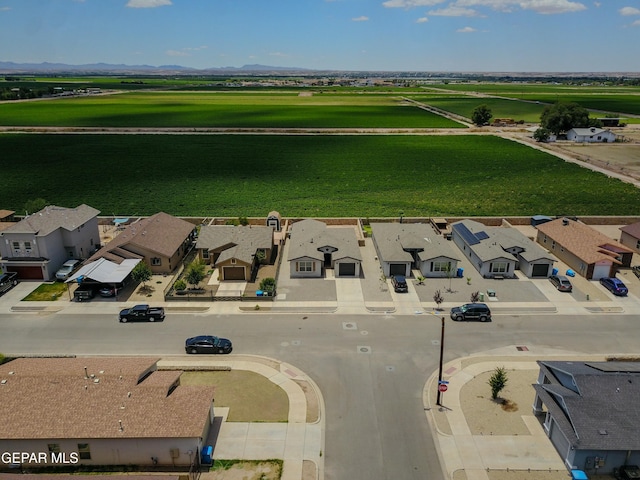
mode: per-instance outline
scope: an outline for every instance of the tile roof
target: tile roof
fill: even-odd
[[[419,258],[424,261],[440,257],[445,257],[455,260],[459,260],[449,241],[442,236],[437,234],[433,228],[427,224],[375,223],[371,223],[373,238],[376,244],[381,261],[390,262],[413,262],[412,254],[405,250],[422,250],[419,254]]]
[[[236,258],[248,264],[253,263],[253,257],[258,249],[271,249],[273,246],[273,227],[261,226],[242,226],[222,225],[220,226],[205,226],[201,227],[196,246],[197,249],[218,250],[224,249],[218,258],[218,262],[222,262],[231,258]]]
[[[586,263],[590,264],[605,260],[615,263],[621,263],[615,258],[617,253],[632,253],[630,249],[585,224],[581,222],[564,218],[559,218],[552,221],[541,224],[537,226],[537,230],[568,250]]]
[[[105,257],[118,263],[125,258],[142,258],[139,254],[132,252],[136,247],[153,252],[166,257],[171,257],[176,252],[195,229],[195,225],[189,222],[163,212],[160,212],[150,217],[144,218],[126,226],[124,230],[106,245],[95,253],[89,260],[90,261]]]
[[[630,235],[635,238],[640,239],[640,222],[637,222],[633,224],[620,227],[620,230]]]
[[[189,438],[201,436],[207,422],[214,395],[214,386],[177,386],[180,372],[155,371],[157,358],[102,358],[20,358],[0,366],[0,386],[0,439],[17,439],[82,438],[88,439],[107,438],[163,438],[170,437]]]
[[[68,208],[51,205],[27,217],[8,228],[2,233],[24,233],[45,236],[60,228],[71,231],[81,226],[98,215],[100,211],[85,204],[82,204],[74,208]]]
[[[291,228],[291,233],[289,241],[289,250],[288,261],[292,261],[304,257],[312,258],[320,261],[324,261],[324,253],[317,249],[324,247],[332,247],[338,249],[331,255],[334,261],[346,258],[350,258],[358,261],[362,260],[356,235],[353,227],[333,227],[329,228],[325,223],[312,219],[307,219],[294,223]]]
[[[640,365],[634,365],[630,372],[626,362],[593,362],[539,361],[540,368],[553,380],[551,384],[533,385],[537,392],[573,446],[582,449],[621,450],[640,450],[640,410],[637,405],[640,394]],[[567,378],[566,382],[575,383],[565,387],[559,378]]]

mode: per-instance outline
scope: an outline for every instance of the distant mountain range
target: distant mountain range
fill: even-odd
[[[4,62],[0,61],[0,74],[53,73],[94,73],[133,74],[137,73],[156,74],[193,74],[200,73],[204,74],[227,73],[258,73],[309,72],[310,70],[302,68],[270,66],[255,64],[238,67],[214,67],[203,69],[198,69],[176,65],[163,65],[159,66],[114,64],[100,63],[77,65],[45,62],[39,63],[26,63]]]

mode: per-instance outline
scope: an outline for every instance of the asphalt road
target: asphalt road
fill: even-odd
[[[231,338],[234,343],[234,353],[263,355],[291,363],[311,376],[321,389],[326,404],[325,471],[326,479],[365,478],[388,479],[439,479],[443,476],[423,409],[422,390],[427,379],[439,366],[441,318],[425,315],[403,316],[381,315],[339,316],[335,315],[261,314],[221,315],[205,314],[168,314],[165,322],[119,324],[113,314],[62,314],[0,314],[0,351],[7,355],[30,354],[121,355],[184,355],[184,339],[195,334],[210,333]],[[580,353],[636,353],[640,334],[636,317],[631,315],[593,315],[588,316],[518,315],[495,316],[492,323],[445,322],[445,361],[463,356],[512,345],[539,346]]]

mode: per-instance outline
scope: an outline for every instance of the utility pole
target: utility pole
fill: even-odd
[[[444,343],[445,321],[444,315],[441,319],[442,326],[441,329],[440,354],[439,368],[438,381],[438,387],[436,404],[439,406],[442,406],[441,401],[441,396],[443,392],[441,390],[441,386],[446,384],[442,384],[443,364]]]

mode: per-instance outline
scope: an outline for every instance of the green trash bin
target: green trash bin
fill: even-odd
[[[484,301],[484,293],[480,293],[479,295],[479,299],[480,301]]]

